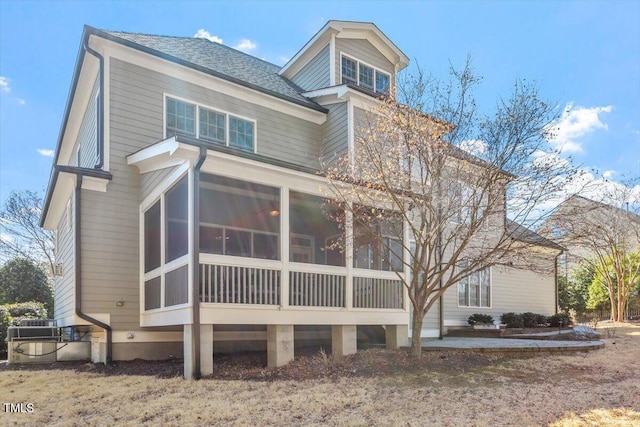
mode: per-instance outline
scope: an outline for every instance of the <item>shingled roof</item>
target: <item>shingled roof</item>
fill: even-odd
[[[94,29],[90,28],[94,34],[131,47],[192,67],[224,79],[319,111],[326,112],[326,109],[315,102],[301,95],[304,91],[292,82],[284,77],[277,74],[281,67],[219,43],[213,42],[203,38],[153,35]]]
[[[550,240],[515,222],[507,219],[506,223],[507,231],[513,239],[526,243],[550,248],[560,250],[565,250],[564,247]]]

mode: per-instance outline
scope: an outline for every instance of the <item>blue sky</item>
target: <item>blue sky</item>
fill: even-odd
[[[255,2],[51,1],[25,1],[3,0],[0,4],[0,204],[14,188],[45,191],[84,23],[102,29],[191,37],[198,33],[221,39],[224,44],[240,48],[256,56],[281,65],[297,51],[329,19],[372,21],[415,62],[433,74],[444,76],[450,63],[461,65],[468,54],[472,55],[477,72],[485,78],[478,97],[481,105],[492,106],[500,95],[507,96],[516,77],[538,81],[542,96],[557,105],[560,111],[569,107],[561,122],[557,141],[550,141],[598,179],[603,175],[614,180],[640,176],[640,1],[484,2]]]

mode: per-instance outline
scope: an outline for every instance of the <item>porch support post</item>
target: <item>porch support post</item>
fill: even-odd
[[[357,351],[357,329],[356,325],[332,325],[332,339],[331,343],[332,347],[332,355],[339,356],[345,356],[351,354],[355,354]]]
[[[293,325],[267,325],[267,361],[268,367],[279,367],[285,365],[294,359],[294,329]]]
[[[385,332],[386,348],[391,349],[396,349],[408,346],[408,325],[386,325]]]
[[[213,364],[214,360],[213,351],[213,324],[200,324],[200,347],[201,369],[201,375],[210,375],[214,373]]]
[[[184,373],[183,375],[185,379],[189,379],[194,378],[195,374],[195,364],[196,360],[195,345],[194,340],[195,328],[193,324],[184,324],[183,327],[183,347]]]

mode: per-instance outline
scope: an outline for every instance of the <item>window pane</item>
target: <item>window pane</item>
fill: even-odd
[[[359,69],[359,83],[360,85],[368,88],[373,89],[373,76],[374,72],[372,68],[364,65],[360,64]]]
[[[178,134],[195,135],[195,105],[176,100],[167,97],[166,106],[166,130],[167,136]]]
[[[469,306],[480,306],[479,295],[479,274],[481,274],[477,272],[469,276]]]
[[[357,84],[357,65],[356,61],[350,59],[342,56],[342,84],[352,83],[353,84]]]
[[[272,235],[260,233],[253,233],[253,258],[270,259],[278,259],[278,239],[276,235]]]
[[[458,283],[458,305],[461,306],[466,306],[468,305],[467,294],[467,282],[465,278]]]
[[[232,147],[241,149],[247,151],[253,151],[253,123],[234,117],[229,117],[229,126],[230,130],[229,135],[229,145]]]
[[[376,92],[384,94],[388,94],[389,92],[389,82],[390,78],[387,74],[377,71],[376,72],[376,89],[375,87]]]
[[[491,295],[490,276],[490,272],[488,269],[481,272],[481,306],[486,307],[490,307],[491,303]]]
[[[160,201],[158,201],[144,213],[144,246],[145,272],[151,271],[159,267],[161,263],[161,218]]]
[[[224,246],[223,248],[224,234],[224,230],[220,228],[206,226],[200,225],[200,252],[206,253],[217,254],[223,254]]]
[[[247,257],[251,257],[251,233],[246,231],[234,230],[226,230],[225,253],[227,255]]]
[[[225,142],[225,129],[224,125],[225,121],[225,116],[226,115],[202,108],[199,108],[199,137],[205,139],[224,144]]]
[[[185,177],[166,193],[165,199],[166,235],[165,262],[169,262],[188,253],[188,185],[186,177]]]

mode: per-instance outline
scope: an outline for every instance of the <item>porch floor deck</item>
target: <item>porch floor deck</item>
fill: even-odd
[[[499,338],[456,338],[445,338],[442,340],[423,340],[422,348],[426,351],[439,351],[443,350],[460,351],[489,352],[533,352],[550,353],[576,351],[586,351],[604,348],[605,344],[601,341],[562,341],[542,340]]]

